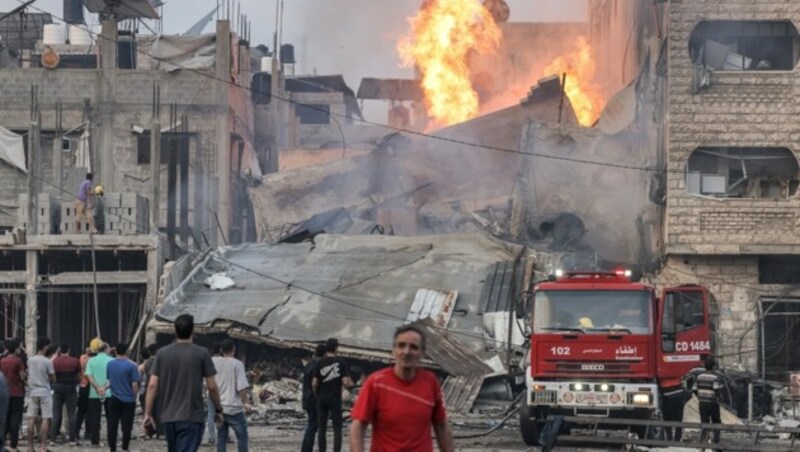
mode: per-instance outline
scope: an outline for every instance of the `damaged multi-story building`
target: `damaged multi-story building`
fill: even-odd
[[[800,329],[797,324],[800,319],[800,236],[798,232],[798,153],[800,149],[794,98],[800,79],[797,72],[800,16],[800,3],[761,0],[739,3],[720,0],[703,2],[673,1],[670,6],[668,44],[669,75],[666,168],[666,213],[664,223],[665,266],[658,279],[671,283],[699,283],[709,288],[718,301],[718,353],[725,365],[739,364],[771,380],[786,382],[790,372],[800,370]]]
[[[99,14],[103,27],[95,29],[84,24],[82,3],[65,1],[64,17],[37,12],[33,6],[24,12],[31,31],[17,44],[3,35],[8,64],[0,69],[0,91],[4,98],[0,119],[4,137],[0,163],[0,244],[0,297],[5,314],[1,329],[5,337],[25,337],[30,351],[37,335],[47,335],[80,351],[90,338],[97,336],[112,342],[144,338],[144,323],[154,312],[164,264],[192,251],[256,238],[246,186],[261,174],[253,130],[253,109],[248,90],[250,79],[250,47],[243,28],[233,31],[229,19],[216,21],[216,30],[204,35],[164,36],[137,33],[141,19],[159,19],[149,2],[92,2],[88,11]],[[82,224],[76,232],[74,206],[77,190],[87,172],[94,173],[94,183],[106,191],[94,215],[105,231],[90,237]]]

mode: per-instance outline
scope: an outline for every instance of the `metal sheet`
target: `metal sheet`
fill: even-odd
[[[447,328],[454,309],[457,302],[458,291],[440,291],[429,289],[419,289],[416,294],[410,311],[407,318],[407,322],[413,322],[422,319],[432,319],[435,326],[442,328]]]
[[[394,328],[404,324],[420,286],[444,292],[458,286],[458,306],[467,314],[452,317],[448,325],[450,335],[459,339],[459,347],[435,344],[439,339],[431,339],[429,350],[434,354],[454,354],[465,372],[471,372],[475,366],[485,366],[473,352],[485,349],[485,334],[478,306],[486,268],[496,262],[508,260],[518,251],[516,246],[476,234],[411,237],[368,235],[348,236],[321,234],[312,241],[294,244],[249,244],[223,248],[208,256],[167,297],[158,312],[159,319],[170,321],[183,312],[194,314],[198,333],[225,323],[288,346],[309,343],[329,337],[338,337],[342,346],[357,351],[391,351]],[[212,291],[201,283],[208,275],[223,271],[236,282],[236,288],[223,291]]]
[[[456,338],[448,331],[435,325],[432,319],[426,318],[413,323],[424,331],[427,341],[426,353],[429,358],[438,364],[447,372],[452,375],[461,376],[488,375],[494,371],[474,351],[465,346],[461,340]]]
[[[151,19],[159,19],[158,14],[149,0],[83,0],[84,4],[89,11],[93,13],[98,13],[102,12],[119,16],[144,18]]]
[[[464,413],[469,411],[478,395],[485,378],[482,374],[477,376],[449,376],[442,385],[442,389],[445,405],[449,413]]]

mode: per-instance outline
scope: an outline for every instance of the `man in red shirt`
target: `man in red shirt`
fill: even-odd
[[[77,435],[75,425],[75,419],[78,397],[77,388],[81,371],[81,366],[79,359],[70,355],[70,348],[68,343],[62,343],[59,348],[59,354],[52,360],[56,378],[53,384],[53,418],[51,426],[51,439],[56,440],[61,426],[63,407],[67,407],[67,421],[65,427],[66,435],[73,446],[77,446]]]
[[[9,448],[6,450],[16,451],[18,443],[20,427],[22,422],[24,407],[26,369],[25,365],[20,356],[20,342],[16,339],[9,339],[6,343],[7,354],[0,361],[0,370],[6,378],[9,389],[9,405],[7,413],[6,422],[5,436],[9,441]]]
[[[394,335],[393,350],[394,366],[374,373],[368,377],[359,395],[351,414],[350,452],[363,452],[366,427],[371,423],[373,431],[370,451],[375,452],[409,450],[421,452],[433,452],[433,446],[430,433],[432,425],[441,452],[454,452],[452,433],[448,423],[441,390],[435,373],[418,367],[425,350],[425,337],[423,332],[415,326],[406,325],[397,329]]]

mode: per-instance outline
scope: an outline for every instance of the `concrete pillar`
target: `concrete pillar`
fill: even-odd
[[[114,139],[113,132],[115,117],[115,102],[114,87],[116,83],[116,76],[118,52],[117,47],[118,36],[117,21],[105,19],[102,22],[102,30],[100,40],[100,65],[101,73],[98,79],[100,85],[98,91],[99,95],[98,128],[98,146],[96,156],[98,161],[95,165],[95,170],[99,169],[99,173],[95,178],[95,183],[104,185],[107,191],[120,191],[122,182],[116,177],[114,153]]]
[[[225,83],[216,83],[218,103],[219,108],[216,121],[216,136],[217,162],[216,175],[219,183],[218,188],[217,214],[220,227],[217,231],[217,236],[220,242],[229,235],[231,213],[230,142],[230,126],[229,109],[230,101],[229,97],[230,89],[229,85]],[[231,80],[231,41],[230,22],[226,20],[217,21],[216,40],[215,77],[220,80]]]
[[[29,354],[35,353],[35,346],[38,335],[37,323],[38,319],[38,308],[36,284],[38,277],[38,251],[34,250],[30,250],[26,252],[26,266],[27,274],[25,304],[25,319],[24,323],[25,333],[24,342],[26,350]]]
[[[118,49],[117,45],[118,39],[118,29],[116,20],[106,19],[102,19],[102,29],[100,41],[100,47],[101,53],[100,58],[100,68],[104,70],[109,70],[116,69],[118,64]]]

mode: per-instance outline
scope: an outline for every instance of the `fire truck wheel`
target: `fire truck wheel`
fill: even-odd
[[[535,416],[531,409],[523,402],[519,410],[520,429],[523,440],[527,446],[539,446],[539,438],[543,423],[536,420]]]

